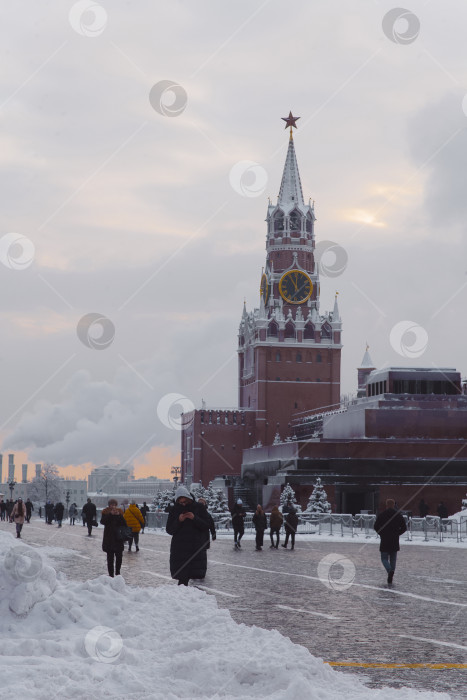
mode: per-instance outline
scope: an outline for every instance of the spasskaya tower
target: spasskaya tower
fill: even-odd
[[[332,313],[320,315],[319,304],[320,289],[318,265],[315,259],[315,220],[314,205],[304,202],[292,131],[299,118],[290,115],[284,120],[290,131],[288,149],[277,204],[269,203],[267,214],[266,262],[260,283],[259,308],[249,313],[244,305],[239,331],[239,408],[256,412],[256,438],[266,445],[272,443],[277,432],[283,440],[289,434],[291,420],[301,412],[319,408],[324,410],[340,402],[340,364],[342,323],[338,312],[337,295]]]
[[[239,406],[235,409],[223,409],[206,406],[183,415],[181,448],[182,480],[188,484],[201,481],[205,486],[217,475],[241,475],[243,451],[258,444],[271,445],[278,433],[281,440],[291,437],[291,423],[303,413],[317,408],[325,411],[340,404],[340,386],[341,323],[336,296],[333,311],[321,316],[319,306],[320,287],[318,266],[315,257],[315,206],[304,202],[292,131],[299,118],[290,115],[284,119],[290,131],[288,148],[277,204],[269,204],[267,212],[266,262],[260,279],[259,307],[250,312],[244,307],[239,329],[238,346],[238,372]]]

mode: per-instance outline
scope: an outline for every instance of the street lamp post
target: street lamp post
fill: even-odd
[[[70,492],[68,489],[66,492],[66,517],[68,518],[69,505],[70,497]]]
[[[9,483],[8,485],[10,490],[10,500],[12,500],[13,496],[13,491],[16,485],[16,483],[13,478]]]
[[[175,484],[175,488],[176,487],[179,479],[179,475],[181,471],[181,467],[176,466],[172,466],[174,467],[171,467],[171,474],[173,474],[173,480]]]

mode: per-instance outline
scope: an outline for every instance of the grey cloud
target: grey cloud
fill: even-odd
[[[434,103],[429,104],[417,112],[408,125],[408,141],[414,167],[421,167],[427,163],[421,172],[421,176],[428,172],[428,178],[425,189],[425,201],[426,209],[433,223],[442,226],[445,234],[446,227],[451,225],[464,227],[467,216],[467,199],[465,195],[465,171],[467,160],[467,116],[462,110],[462,95],[450,93]]]

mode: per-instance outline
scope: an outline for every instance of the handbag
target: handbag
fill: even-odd
[[[116,530],[116,536],[117,540],[124,541],[128,540],[128,539],[132,538],[133,533],[131,528],[125,525],[120,525]]]
[[[92,526],[94,527],[98,527],[98,523],[97,520],[93,520],[92,522]]]

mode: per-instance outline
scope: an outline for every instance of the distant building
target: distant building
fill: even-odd
[[[133,467],[111,466],[105,465],[92,470],[88,477],[88,488],[89,492],[101,492],[108,493],[113,492],[118,493],[119,485],[122,482],[128,482],[132,473]]]
[[[87,495],[87,481],[60,477],[56,480],[60,491],[59,499],[54,499],[55,501],[60,500],[65,504],[67,491],[69,492],[69,503],[75,503],[79,506],[85,503]],[[15,500],[20,497],[24,500],[31,496],[30,488],[32,482],[17,482],[13,490],[13,499]],[[0,491],[4,493],[4,497],[10,498],[10,491],[8,483],[0,484]]]
[[[138,500],[152,500],[159,492],[173,487],[173,481],[170,479],[160,479],[156,477],[150,477],[143,479],[136,479],[132,481],[119,483],[117,492],[120,496],[124,495],[130,498],[135,498]]]
[[[435,515],[438,503],[442,500],[450,513],[457,512],[467,485],[467,397],[462,391],[460,373],[451,368],[392,368],[373,370],[368,374],[365,387],[367,395],[336,411],[311,413],[298,419],[292,426],[292,438],[288,442],[244,451],[242,477],[253,491],[261,488],[264,502],[275,501],[286,481],[293,486],[300,500],[305,503],[318,476],[322,480],[335,511],[354,514],[362,510],[377,511],[389,496],[396,500],[399,507],[418,516],[418,503],[422,497],[430,506],[430,514]]]

